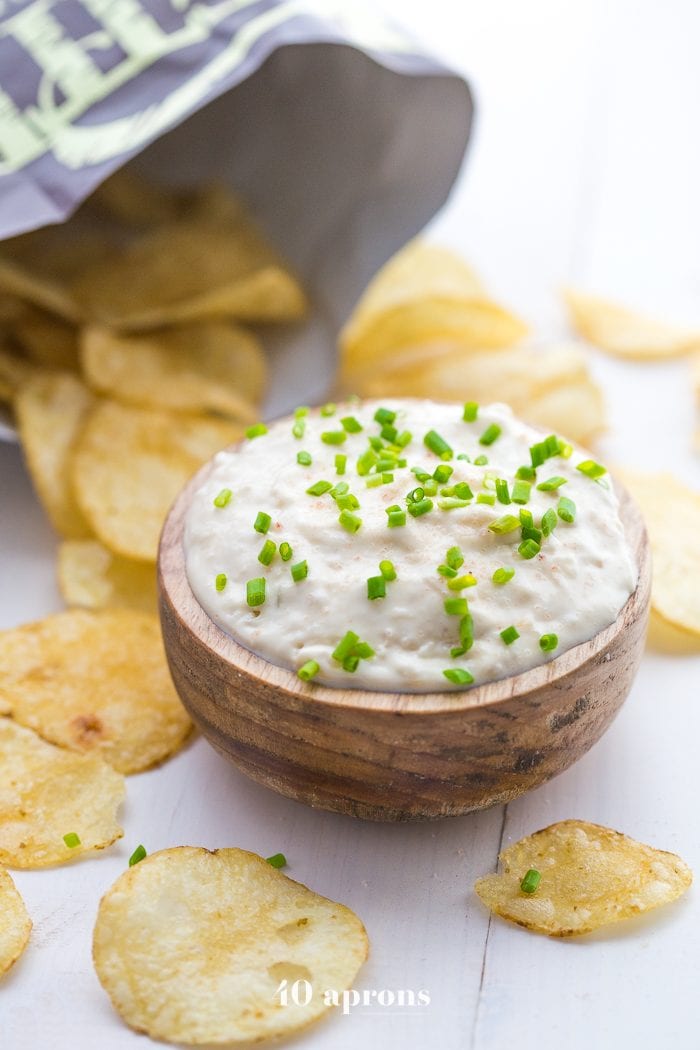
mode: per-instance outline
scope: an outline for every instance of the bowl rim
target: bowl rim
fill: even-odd
[[[623,484],[611,475],[618,498],[621,518],[638,571],[636,586],[612,622],[591,638],[526,671],[462,690],[427,692],[382,691],[359,688],[332,687],[300,680],[295,671],[276,665],[243,646],[210,618],[193,593],[185,570],[184,539],[185,516],[193,495],[201,486],[214,466],[213,456],[192,477],[179,494],[169,511],[161,532],[157,561],[158,593],[162,619],[164,603],[212,658],[228,663],[234,671],[256,679],[267,688],[272,688],[296,701],[352,710],[364,715],[381,714],[420,716],[441,713],[465,713],[523,698],[561,681],[595,658],[606,659],[605,652],[626,625],[649,612],[651,586],[651,554],[648,536],[641,512]],[[236,442],[221,451],[233,451],[243,442]]]

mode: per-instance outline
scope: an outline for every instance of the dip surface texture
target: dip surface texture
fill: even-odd
[[[637,574],[618,514],[617,500],[607,473],[596,479],[597,464],[580,471],[591,458],[522,423],[502,404],[464,411],[463,406],[405,398],[339,404],[332,416],[313,411],[272,424],[269,431],[215,457],[213,470],[194,498],[187,517],[185,535],[187,577],[195,596],[212,620],[244,646],[274,664],[295,671],[310,662],[314,680],[331,686],[389,691],[428,692],[464,688],[523,672],[586,640],[613,621],[635,587]],[[306,491],[321,481],[335,487],[318,495]]]

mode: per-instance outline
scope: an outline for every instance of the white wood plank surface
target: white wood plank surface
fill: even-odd
[[[558,819],[575,816],[607,824],[678,853],[700,872],[695,770],[700,726],[700,658],[649,651],[626,707],[608,734],[577,766],[550,784],[506,807],[432,825],[384,827],[317,812],[278,797],[244,778],[199,739],[164,768],[129,779],[124,841],[101,857],[68,868],[14,875],[36,924],[30,948],[0,987],[0,1048],[5,1049],[133,1050],[148,1044],[122,1026],[97,983],[90,962],[90,933],[99,896],[117,876],[140,841],[151,851],[171,844],[238,845],[266,854],[281,850],[289,856],[291,876],[354,907],[368,926],[373,953],[357,984],[358,989],[428,989],[431,1005],[409,1009],[370,1006],[332,1017],[287,1045],[318,1050],[425,1050],[494,1050],[514,1046],[575,1050],[662,1047],[697,1050],[696,979],[700,966],[698,891],[666,912],[580,941],[551,942],[489,917],[470,891],[476,876],[494,868],[499,846]],[[690,0],[564,4],[554,1],[384,0],[384,7],[472,79],[479,115],[468,163],[451,203],[431,227],[434,238],[456,246],[477,266],[496,295],[517,308],[545,335],[562,336],[566,330],[556,290],[568,282],[625,297],[634,304],[700,323],[700,68],[696,55],[700,29],[700,7]],[[609,461],[685,471],[700,488],[700,464],[689,448],[695,417],[686,361],[665,366],[620,363],[591,353],[592,364],[606,390],[612,426],[601,448]],[[33,497],[16,448],[0,445],[0,627],[9,626],[61,607],[53,580],[54,540]]]

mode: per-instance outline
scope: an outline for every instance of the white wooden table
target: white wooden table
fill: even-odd
[[[35,923],[30,947],[0,988],[1,1050],[128,1050],[147,1044],[121,1024],[96,981],[90,961],[90,939],[97,901],[141,841],[149,851],[176,844],[238,845],[267,855],[282,850],[290,860],[289,875],[353,907],[366,923],[372,943],[372,957],[358,980],[358,988],[428,990],[431,1005],[404,1010],[375,1006],[335,1015],[288,1044],[315,1050],[354,1050],[359,1046],[389,1050],[499,1050],[512,1046],[583,1050],[632,1046],[696,1050],[700,907],[697,890],[662,913],[598,935],[560,943],[489,918],[471,892],[475,877],[493,868],[501,845],[558,819],[576,816],[606,824],[678,852],[700,873],[696,748],[700,733],[700,658],[649,652],[624,710],[603,740],[579,764],[547,786],[505,807],[453,820],[417,826],[380,826],[317,812],[278,797],[239,774],[199,739],[160,770],[129,779],[124,839],[101,857],[68,867],[14,875]],[[477,96],[478,120],[468,165],[451,203],[434,225],[434,236],[463,250],[481,271],[494,292],[548,335],[566,332],[555,290],[568,281],[620,296],[642,306],[700,323],[700,65],[697,61],[700,9],[692,0],[663,4],[636,0],[563,4],[557,1],[385,0],[385,7],[470,77]],[[689,451],[694,412],[686,363],[634,365],[590,355],[607,394],[612,427],[600,451],[607,461],[683,471],[700,488],[700,463]],[[0,446],[0,626],[11,626],[61,607],[53,581],[55,541],[30,490],[16,447]]]

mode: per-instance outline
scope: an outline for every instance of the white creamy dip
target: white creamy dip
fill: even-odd
[[[586,640],[613,621],[636,585],[637,573],[618,514],[617,500],[608,475],[595,478],[576,469],[591,457],[560,443],[517,491],[524,504],[501,502],[496,496],[496,478],[503,497],[512,497],[518,468],[531,466],[530,448],[547,437],[514,417],[505,405],[480,406],[475,421],[463,421],[463,406],[405,398],[339,404],[334,415],[309,414],[271,424],[269,431],[215,457],[213,470],[192,501],[185,528],[186,572],[194,595],[211,618],[240,643],[274,664],[294,671],[311,661],[319,665],[313,681],[346,688],[425,692],[468,687],[470,675],[477,685],[525,671]],[[396,414],[381,440],[407,465],[372,464],[368,474],[358,475],[357,460],[371,449],[369,437],[379,438],[383,426],[373,418],[380,407]],[[309,496],[306,490],[320,480],[349,489],[361,506],[344,508],[349,531],[338,521],[341,511],[332,492]],[[523,521],[506,533],[491,532],[489,524],[508,515],[518,518],[533,515],[531,542],[521,551]],[[340,662],[331,655],[349,630],[359,636],[363,658]],[[368,599],[368,578],[381,577],[379,562],[390,560],[397,576],[384,582],[385,597]],[[436,483],[419,480],[410,468],[419,467],[431,476],[442,463],[454,470],[431,497]],[[249,606],[247,581],[265,579],[265,603]],[[432,430],[450,447],[442,458],[423,443]],[[388,528],[387,507],[398,506],[405,514],[406,524]],[[542,516],[553,510],[557,526],[537,542]],[[428,498],[433,507],[417,517],[406,512],[409,492],[425,511]],[[448,506],[470,497],[449,492],[465,481],[474,496],[464,506]],[[492,574],[500,568],[516,570],[507,583],[495,584]],[[394,480],[368,488],[378,466]],[[566,480],[559,488],[543,491],[536,486],[554,477]],[[308,574],[295,582],[291,569],[305,560]],[[341,420],[351,416],[363,429],[346,433]],[[493,424],[500,432],[490,445],[479,440]],[[339,433],[347,434],[339,444],[326,444],[320,435]],[[392,459],[379,449],[364,456],[362,470],[377,456]],[[291,545],[293,555],[285,562],[279,553],[282,542]],[[347,456],[344,475],[336,472],[336,456]],[[576,504],[573,523],[562,519],[571,509],[562,497]],[[548,651],[541,637],[556,634],[556,646]],[[297,463],[298,452],[310,454],[311,466]],[[453,551],[449,566],[445,556],[452,547],[461,550],[463,565]],[[257,559],[267,541],[267,548],[268,566]],[[342,506],[349,493],[335,492]],[[480,456],[489,458],[486,465],[472,462]],[[496,503],[477,502],[480,495]]]

